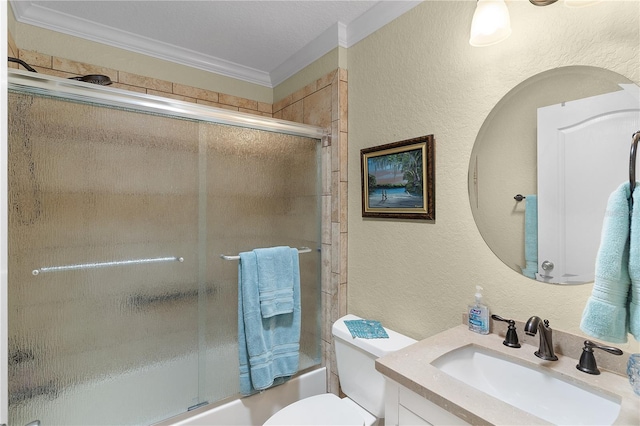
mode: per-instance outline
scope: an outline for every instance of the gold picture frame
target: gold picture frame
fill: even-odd
[[[363,149],[361,151],[362,191],[362,217],[404,219],[435,220],[435,140],[433,134],[420,137]]]

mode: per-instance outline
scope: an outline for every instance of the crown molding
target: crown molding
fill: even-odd
[[[270,77],[268,73],[218,58],[147,38],[111,27],[99,24],[42,7],[29,1],[10,0],[17,21],[88,40],[172,62],[264,86],[272,87]]]
[[[281,83],[338,46],[348,48],[406,12],[421,3],[421,1],[381,1],[347,26],[341,22],[337,22],[269,73],[218,58],[147,38],[111,27],[99,24],[46,8],[26,0],[9,0],[17,21],[88,40],[172,62],[271,88]]]
[[[338,22],[328,29],[322,34],[286,60],[270,73],[271,81],[274,87],[281,83],[338,46],[348,48],[365,38],[385,25],[420,4],[424,0],[415,0],[413,1],[381,1],[348,25]]]

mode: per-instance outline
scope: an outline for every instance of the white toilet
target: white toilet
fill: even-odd
[[[384,399],[385,381],[382,375],[375,370],[375,359],[396,351],[416,342],[415,340],[386,328],[389,339],[371,339],[353,338],[343,321],[362,319],[354,315],[346,315],[335,322],[332,328],[339,377],[342,390],[348,397],[341,399],[333,394],[323,394],[303,399],[287,406],[270,417],[264,424],[265,426],[288,425],[336,425],[371,426],[377,424],[379,418],[384,418]]]

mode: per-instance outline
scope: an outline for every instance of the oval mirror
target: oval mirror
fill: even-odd
[[[502,261],[516,272],[537,280],[557,284],[579,284],[593,281],[596,251],[599,245],[601,228],[608,196],[625,179],[629,179],[629,149],[633,132],[637,130],[640,105],[638,86],[623,76],[611,71],[595,67],[572,66],[553,69],[528,78],[510,91],[497,103],[485,120],[476,138],[469,164],[468,186],[471,208],[477,227],[488,246]],[[539,108],[554,119],[551,128],[567,107],[581,104],[586,99],[600,105],[600,96],[628,92],[636,104],[635,119],[625,125],[636,130],[622,131],[625,136],[605,137],[600,133],[582,129],[572,134],[573,142],[564,141],[571,139],[564,133],[549,140],[546,121],[538,127]],[[539,185],[539,174],[547,178],[558,173],[557,167],[562,168],[560,180],[543,184],[556,189],[557,202],[547,202],[549,197]],[[579,181],[568,184],[572,180],[586,178],[599,182],[606,175],[610,182],[603,186],[604,195],[599,199],[592,195],[591,184]],[[587,225],[581,222],[583,211],[596,211],[597,225]],[[548,223],[537,223],[544,218],[561,222],[562,233],[552,227],[553,238],[548,236]],[[584,148],[583,141],[590,138],[596,147],[615,142],[616,150],[607,145],[599,152]],[[543,150],[542,158],[538,158],[538,142],[539,133],[547,136],[540,144],[551,144],[553,152]],[[561,247],[562,253],[538,255],[537,247]],[[581,209],[577,218],[569,216],[569,208],[575,204],[574,209]],[[586,264],[583,271],[577,272],[576,260]],[[564,229],[566,223],[573,225],[572,229]],[[572,129],[581,127],[578,122]],[[603,164],[614,170],[604,169]],[[584,203],[590,203],[585,210]]]

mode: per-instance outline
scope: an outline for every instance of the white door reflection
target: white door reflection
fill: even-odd
[[[606,94],[550,106],[538,109],[538,146],[537,150],[538,180],[538,273],[536,277],[539,281],[570,284],[594,281],[595,261],[608,197],[618,186],[629,179],[628,172],[629,154],[633,133],[640,129],[640,87],[633,84],[620,84],[622,90]],[[553,268],[544,270],[541,265],[545,261],[553,263]]]

